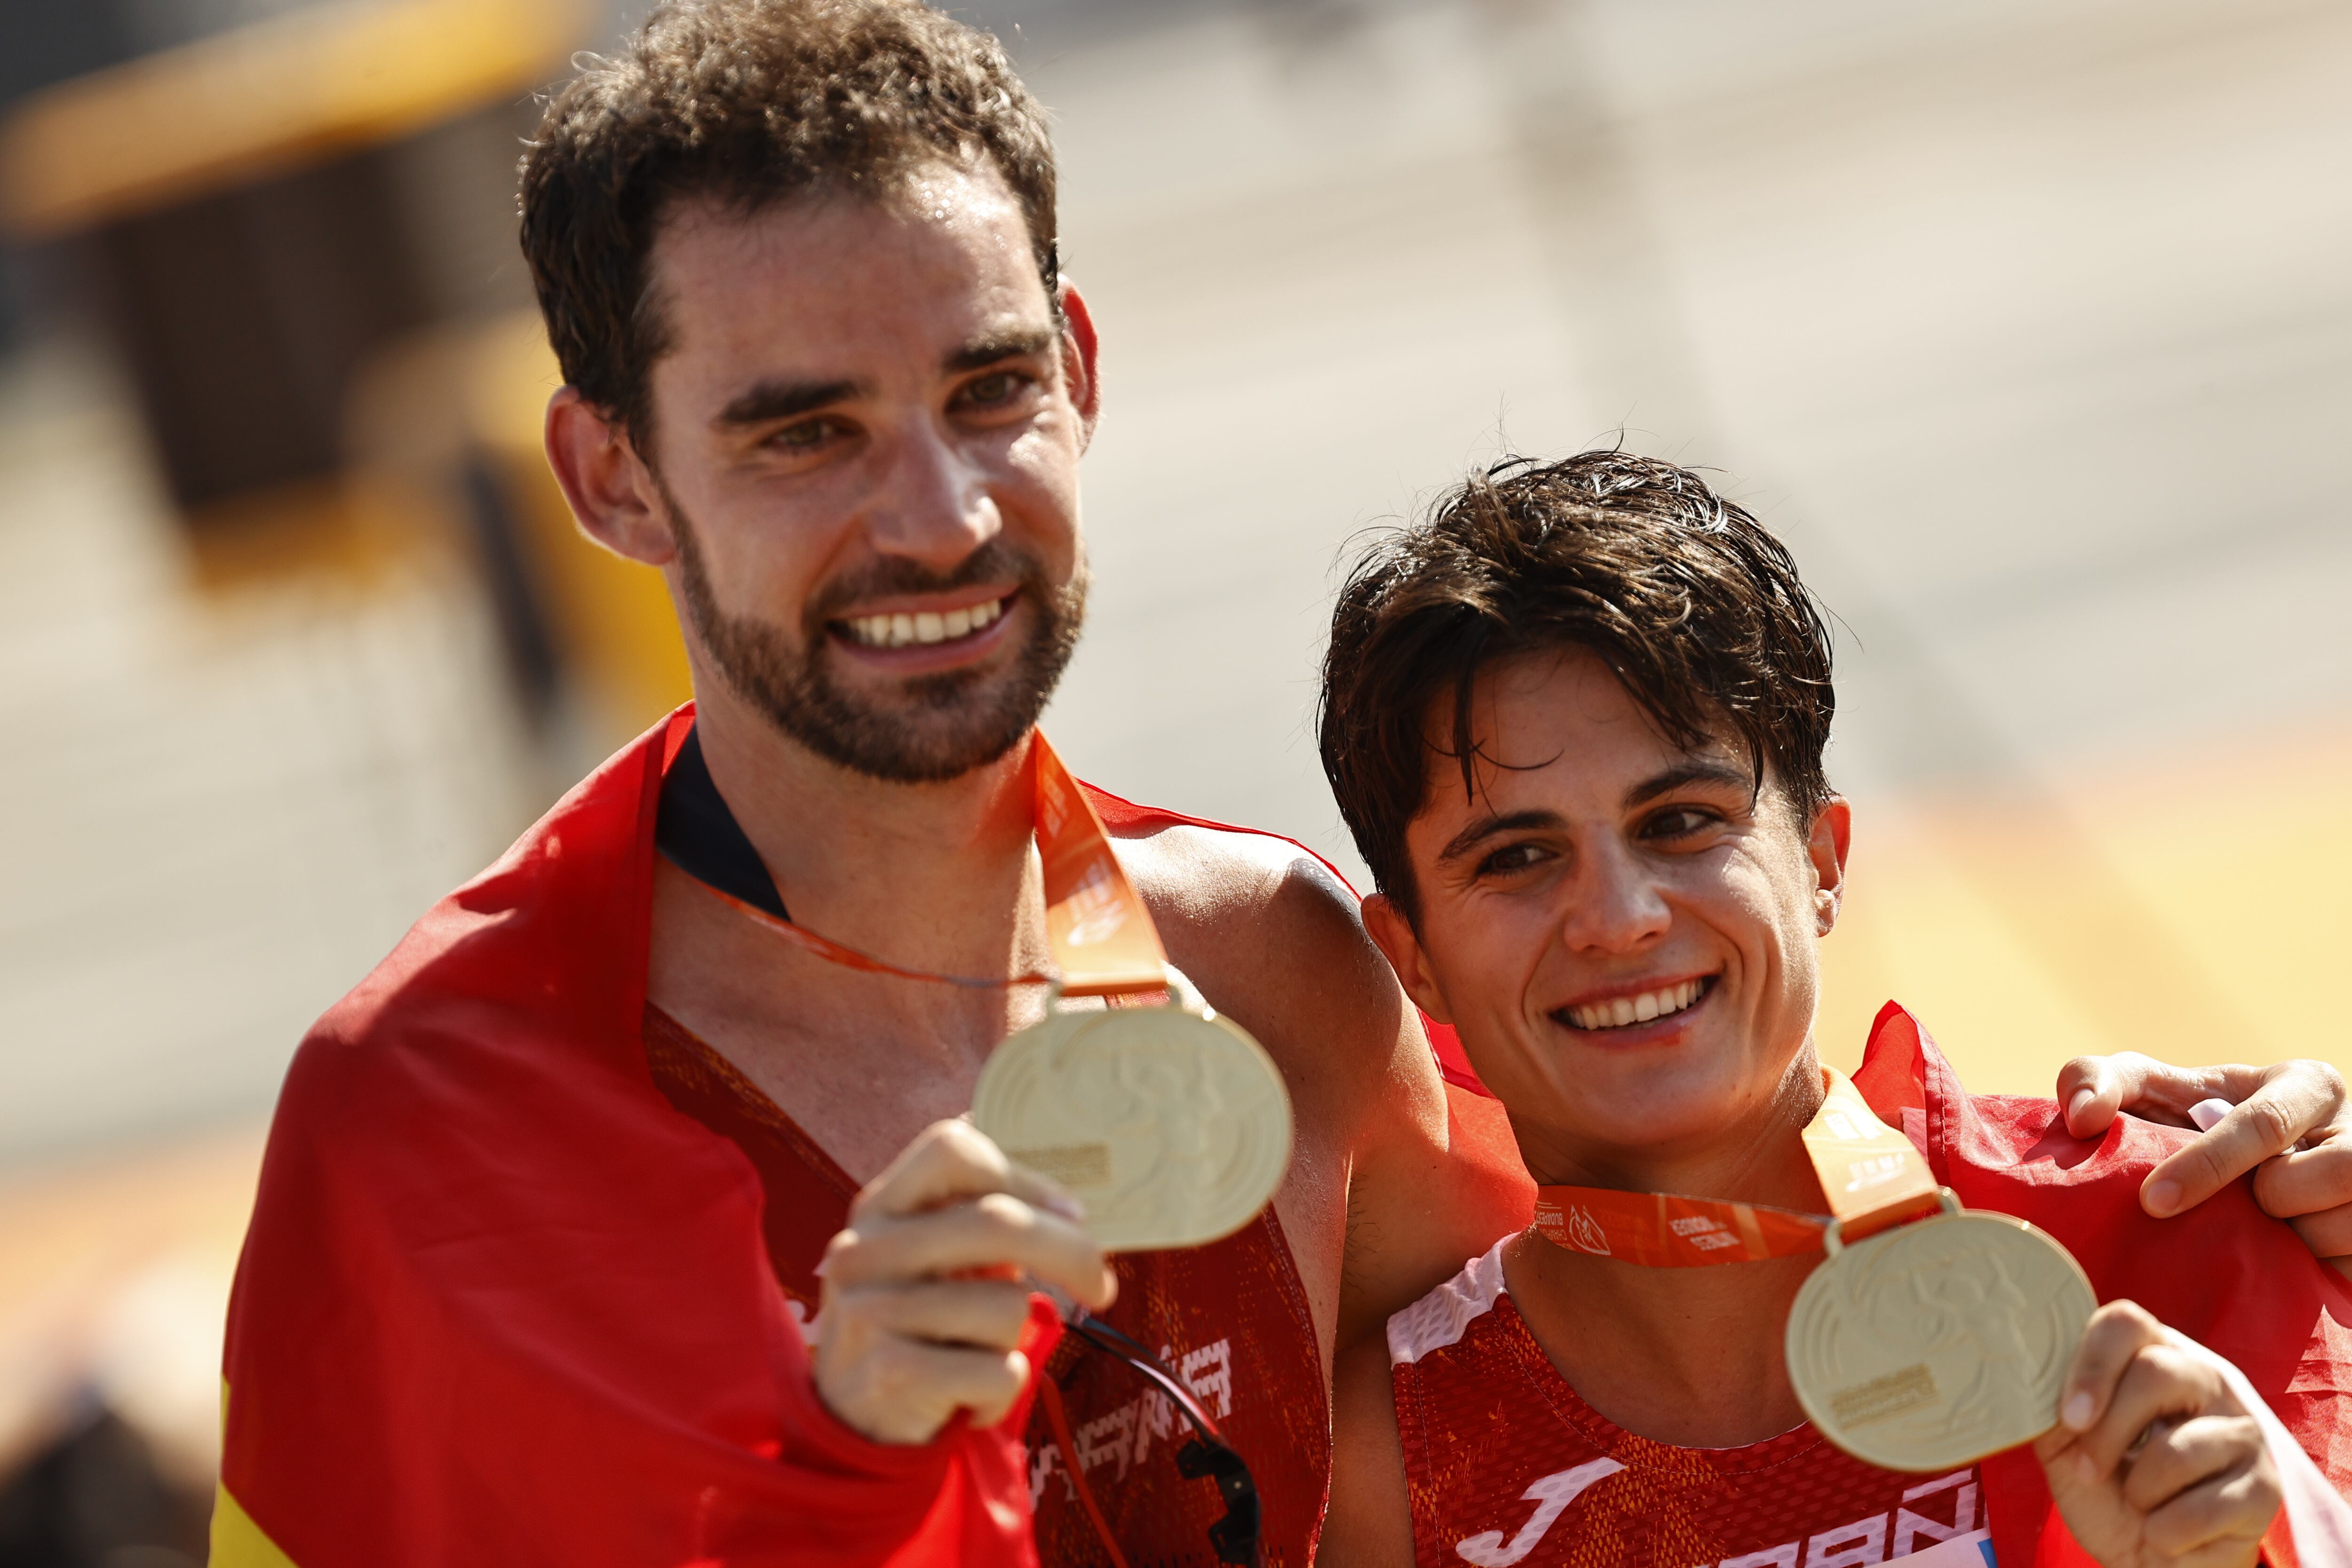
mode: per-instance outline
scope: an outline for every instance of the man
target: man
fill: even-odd
[[[992,41],[920,6],[876,0],[736,2],[662,9],[617,59],[592,66],[554,99],[525,168],[523,238],[567,384],[548,409],[549,457],[586,532],[664,573],[680,606],[698,700],[600,769],[479,881],[452,896],[312,1035],[289,1075],[230,1325],[223,1529],[304,1563],[556,1556],[675,1561],[802,1552],[1024,1553],[1030,1497],[1048,1561],[1094,1560],[1099,1527],[1139,1559],[1213,1560],[1235,1542],[1220,1481],[1189,1470],[1183,1418],[1129,1366],[1050,1335],[1009,1267],[1098,1308],[1114,1290],[1055,1193],[953,1124],[992,1047],[1039,1014],[1047,949],[1033,827],[1037,716],[1078,632],[1086,585],[1075,470],[1099,409],[1095,322],[1055,262],[1053,167],[1041,113]],[[1176,966],[1268,1047],[1291,1086],[1297,1152],[1267,1215],[1214,1247],[1117,1259],[1113,1321],[1189,1384],[1255,1472],[1268,1562],[1309,1556],[1328,1477],[1328,1360],[1526,1214],[1529,1194],[1492,1101],[1443,1083],[1425,1037],[1334,877],[1295,845],[1093,795]],[[2298,1134],[2329,1116],[2325,1079],[2302,1072],[2262,1089]],[[1024,1460],[1018,1445],[1033,1353],[1054,1374]]]
[[[1821,1568],[1880,1561],[2053,1563],[2252,1564],[2294,1479],[2316,1513],[2295,1523],[2305,1563],[2351,1518],[2327,1492],[2352,1480],[2352,1292],[2239,1187],[2175,1221],[2141,1213],[2138,1187],[2182,1139],[2135,1122],[2094,1145],[2068,1135],[2055,1102],[1964,1095],[1916,1023],[1890,1004],[1853,1089],[1821,1068],[1812,1037],[1820,943],[1839,913],[1852,817],[1822,770],[1834,700],[1827,631],[1784,549],[1746,514],[1674,466],[1607,451],[1477,477],[1360,564],[1342,593],[1326,666],[1323,754],[1337,798],[1379,883],[1366,922],[1417,1004],[1454,1025],[1472,1064],[1503,1103],[1540,1195],[1535,1227],[1505,1238],[1340,1361],[1335,1401],[1339,1443],[1325,1557],[1335,1563]],[[2054,1429],[2027,1451],[1916,1476],[1834,1449],[1809,1422],[1781,1347],[1800,1290],[1823,1264],[1820,1213],[1836,1213],[1847,1241],[1934,1219],[1939,1182],[1974,1206],[2025,1216],[2070,1246],[2100,1296]],[[1941,1334],[1987,1345],[1984,1379],[2020,1378],[2039,1351],[2019,1332],[2043,1300],[1982,1257],[1948,1284],[1911,1271],[1848,1330],[1900,1341],[1927,1388],[1852,1422],[1874,1439],[1949,1370],[1927,1371]],[[2124,1295],[2243,1368],[2200,1358]],[[2265,1441],[2264,1397],[2303,1444]]]

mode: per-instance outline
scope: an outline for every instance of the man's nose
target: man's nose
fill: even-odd
[[[1616,953],[1633,952],[1665,933],[1671,922],[1671,910],[1655,879],[1641,858],[1622,843],[1609,842],[1580,853],[1569,906],[1562,919],[1562,937],[1571,950]]]
[[[868,532],[877,552],[915,561],[940,572],[949,571],[1002,531],[1003,523],[983,468],[969,460],[930,420],[917,420],[891,444],[886,468],[869,506]]]

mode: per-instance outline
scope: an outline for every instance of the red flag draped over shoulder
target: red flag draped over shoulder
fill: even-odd
[[[2316,1260],[2287,1226],[2263,1214],[2242,1179],[2186,1214],[2158,1221],[2139,1208],[2138,1189],[2149,1169],[2196,1135],[2122,1116],[2095,1142],[2071,1136],[2053,1100],[2033,1098],[1968,1094],[1917,1020],[1892,1002],[1880,1013],[1854,1082],[1884,1121],[1901,1128],[1967,1206],[2015,1215],[2057,1237],[2083,1265],[2101,1301],[2127,1298],[2236,1364],[2339,1491],[2352,1484],[2352,1292],[2342,1277]],[[2039,1463],[2028,1447],[1996,1456],[1983,1463],[1993,1544],[1999,1562],[2020,1568],[2068,1568],[2091,1562],[2056,1520]]]
[[[1033,1564],[1019,1435],[1025,1409],[985,1432],[955,1427],[925,1447],[877,1446],[838,1424],[815,1400],[803,1344],[762,1250],[758,1177],[735,1146],[673,1110],[649,1079],[639,1038],[648,949],[654,818],[661,775],[691,720],[675,713],[577,787],[482,877],[434,907],[379,968],[317,1025],[293,1061],[276,1117],[227,1323],[224,1475],[214,1530],[215,1564],[612,1563]]]

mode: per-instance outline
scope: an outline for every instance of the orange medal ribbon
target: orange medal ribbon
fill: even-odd
[[[983,989],[1059,982],[1066,994],[1118,996],[1168,988],[1166,955],[1148,910],[1119,864],[1099,816],[1042,732],[1033,737],[1035,836],[1043,866],[1048,941],[1057,972],[1032,972],[1007,978],[967,977],[908,969],[852,948],[703,883],[711,893],[750,918],[812,954],[847,968],[904,979]]]
[[[1843,1072],[1825,1068],[1827,1094],[1822,1106],[1801,1134],[1832,1213],[1824,1215],[1726,1200],[1568,1185],[1538,1186],[1534,1226],[1547,1239],[1562,1247],[1649,1267],[1702,1267],[1818,1253],[1823,1249],[1823,1232],[1833,1218],[1849,1242],[1938,1209],[1937,1184],[1925,1159],[1906,1136],[1882,1121]]]

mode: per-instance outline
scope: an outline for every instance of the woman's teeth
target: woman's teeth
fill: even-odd
[[[1680,1012],[1693,1005],[1706,990],[1707,982],[1705,977],[1651,992],[1584,1005],[1572,1005],[1563,1010],[1570,1023],[1578,1029],[1591,1030],[1625,1026]]]
[[[855,617],[844,623],[856,641],[864,646],[887,647],[934,644],[969,635],[988,626],[1003,613],[1006,600],[998,600],[945,613],[891,614]]]

